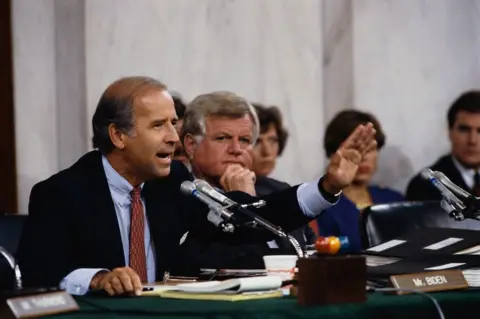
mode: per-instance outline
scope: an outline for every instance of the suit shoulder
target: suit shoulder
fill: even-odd
[[[42,190],[53,190],[60,191],[64,193],[69,190],[80,187],[80,185],[86,185],[89,176],[98,173],[98,171],[103,169],[101,162],[101,154],[97,151],[91,151],[83,156],[76,162],[69,167],[58,172],[39,182],[34,185],[31,192]]]
[[[192,175],[188,169],[183,163],[179,161],[173,160],[171,164],[170,172],[169,176],[171,179],[184,181],[185,180],[191,180],[193,179]]]
[[[268,177],[259,177],[257,181],[259,185],[263,185],[262,184],[276,190],[282,190],[291,187],[288,183],[275,179]]]

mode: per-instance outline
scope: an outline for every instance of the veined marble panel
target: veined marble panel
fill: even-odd
[[[323,165],[324,159],[321,140],[323,132],[322,79],[322,2],[315,0],[229,0],[160,0],[87,0],[86,5],[87,87],[88,119],[92,116],[98,100],[105,87],[119,77],[130,75],[147,75],[155,77],[167,83],[171,90],[180,92],[188,101],[199,94],[216,90],[231,90],[250,100],[279,106],[284,114],[288,128],[291,134],[285,151],[274,173],[275,177],[291,183],[297,183],[313,177]]]
[[[450,0],[407,0],[403,1],[387,0],[362,0],[352,1],[354,16],[353,20],[354,40],[354,103],[357,108],[369,111],[377,116],[382,124],[387,136],[386,146],[381,155],[380,168],[376,178],[382,183],[395,186],[399,190],[404,191],[407,181],[421,168],[432,163],[442,154],[448,152],[450,147],[447,134],[446,112],[452,102],[462,91],[480,87],[480,65],[479,61],[480,33],[480,2],[473,0],[460,1]]]

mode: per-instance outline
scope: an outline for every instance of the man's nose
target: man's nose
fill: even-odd
[[[478,134],[476,130],[471,130],[469,134],[469,144],[476,145],[478,143],[479,133]]]
[[[240,144],[238,140],[234,139],[232,139],[229,144],[229,152],[232,154],[239,155],[242,153],[242,149]]]
[[[170,125],[169,132],[168,131],[165,137],[165,142],[171,144],[175,144],[180,142],[179,136],[174,126],[172,125]]]

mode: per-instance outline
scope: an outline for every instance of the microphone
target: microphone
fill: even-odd
[[[212,186],[205,181],[200,179],[196,179],[193,183],[200,192],[207,195],[222,205],[231,206],[237,205],[237,203],[232,200],[214,189]]]
[[[428,168],[421,171],[421,175],[424,179],[429,180],[432,185],[439,190],[441,194],[445,201],[451,205],[457,212],[462,213],[466,207],[464,203],[457,197],[446,187],[436,178],[432,170]]]
[[[454,183],[443,173],[439,171],[434,171],[433,174],[439,181],[453,192],[462,197],[466,199],[472,199],[475,197],[474,196],[460,187]]]
[[[207,182],[197,178],[194,182],[199,191],[207,195],[219,203],[233,209],[237,213],[242,214],[242,217],[246,217],[251,220],[250,224],[254,227],[259,224],[280,238],[286,238],[294,248],[297,254],[301,258],[305,256],[301,246],[295,238],[289,234],[284,232],[281,228],[273,224],[247,209],[247,207],[252,206],[256,208],[266,205],[265,201],[263,200],[250,204],[240,204],[234,201],[217,191]]]
[[[266,205],[265,200],[260,200],[256,202],[248,204],[239,204],[221,193],[214,188],[206,181],[199,179],[197,179],[193,182],[198,190],[216,201],[221,204],[228,207],[236,206],[240,206],[244,208],[251,206],[255,208],[261,207]]]
[[[184,181],[181,185],[180,189],[183,194],[187,196],[192,196],[194,197],[208,206],[210,210],[207,216],[207,219],[216,226],[221,228],[225,232],[234,232],[234,226],[229,223],[225,223],[225,220],[229,220],[233,215],[233,213],[229,212],[221,205],[202,193],[197,190],[195,185],[190,181]]]
[[[464,215],[468,218],[480,220],[480,198],[473,195],[466,191],[462,188],[454,183],[443,173],[439,171],[432,172],[436,178],[444,185],[452,191],[458,195],[464,198],[464,201],[462,202],[466,208],[462,211],[462,215]]]

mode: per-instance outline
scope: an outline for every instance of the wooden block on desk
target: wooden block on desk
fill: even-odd
[[[315,255],[308,258],[302,258],[297,261],[298,271],[298,303],[301,305],[319,305],[339,303],[366,302],[366,265],[364,256],[349,255],[343,256],[319,256]]]

